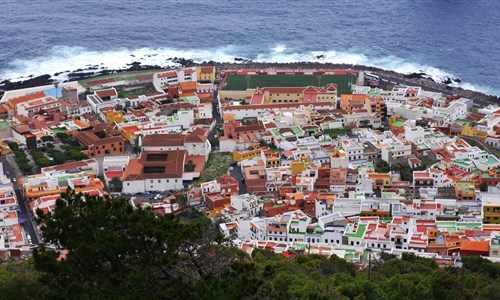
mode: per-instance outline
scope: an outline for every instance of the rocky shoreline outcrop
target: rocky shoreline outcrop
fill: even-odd
[[[188,67],[199,65],[205,65],[216,66],[218,70],[241,69],[348,69],[368,71],[378,75],[397,79],[429,89],[441,92],[448,95],[456,95],[469,98],[490,104],[500,104],[500,99],[499,97],[451,86],[449,85],[455,83],[460,83],[460,79],[456,78],[447,78],[442,82],[436,82],[424,73],[419,73],[403,74],[388,70],[362,65],[340,64],[313,62],[277,63],[262,63],[236,57],[233,62],[222,63],[210,61],[198,64],[193,61],[194,60],[174,57],[166,60],[173,64],[170,66],[159,66],[143,65],[139,62],[134,62],[127,65],[127,68],[116,70],[99,70],[91,66],[87,68],[75,70],[71,72],[67,71],[54,74],[55,77],[63,73],[67,73],[68,81],[74,81],[116,73],[131,71],[163,69],[168,68],[173,68],[177,66]],[[14,82],[7,80],[0,82],[0,98],[4,91],[33,87],[43,85],[53,84],[55,80],[50,74],[46,74],[21,81]]]

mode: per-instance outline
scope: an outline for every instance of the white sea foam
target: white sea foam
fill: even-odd
[[[98,70],[127,68],[127,64],[138,61],[145,65],[171,66],[175,65],[168,59],[173,57],[191,59],[196,62],[210,61],[221,62],[235,62],[235,57],[248,59],[258,62],[275,62],[282,63],[305,62],[316,62],[354,64],[372,66],[395,71],[401,73],[423,72],[436,81],[441,81],[447,78],[457,78],[458,76],[431,66],[414,63],[394,56],[378,57],[355,52],[327,51],[313,51],[307,52],[290,49],[285,45],[279,44],[271,48],[256,48],[231,45],[210,49],[195,49],[187,50],[171,48],[148,48],[128,49],[124,48],[108,51],[95,51],[82,47],[54,46],[46,56],[26,60],[18,59],[12,61],[6,69],[0,70],[0,80],[7,79],[18,81],[26,79],[30,76],[37,76],[45,74],[52,74],[64,72],[54,78],[61,80],[67,79],[67,71],[73,71],[94,66],[98,67]],[[462,82],[461,87],[494,95],[500,95],[500,89]]]
[[[278,44],[280,45],[278,45],[271,50],[275,50],[273,51],[277,53],[281,53],[283,52],[287,49],[286,45]]]

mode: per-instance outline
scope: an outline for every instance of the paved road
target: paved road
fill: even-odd
[[[40,242],[38,232],[38,228],[37,228],[32,214],[30,209],[29,209],[27,201],[26,201],[17,181],[22,175],[17,168],[14,168],[8,160],[5,160],[4,165],[4,170],[10,172],[10,178],[14,178],[16,179],[13,183],[19,206],[22,212],[22,213],[18,216],[26,221],[22,225],[26,232],[31,236],[32,244],[39,244]]]
[[[434,92],[442,93],[446,95],[453,95],[453,93],[451,92],[440,89],[438,89],[431,87],[419,84],[409,81],[400,79],[400,78],[386,76],[384,75],[377,74],[383,82],[384,81],[388,81],[410,86],[421,86],[424,90]]]
[[[500,151],[493,148],[491,146],[484,142],[474,137],[464,136],[457,136],[463,139],[467,142],[473,146],[477,145],[481,149],[486,151],[493,155],[498,156],[500,153]]]
[[[236,165],[233,168],[230,172],[230,176],[236,179],[239,183],[239,194],[245,194],[247,193],[245,183],[243,183],[243,177],[244,179],[241,169],[241,167]]]
[[[386,89],[387,86],[389,81],[391,82],[411,86],[419,86],[423,88],[424,90],[434,92],[442,93],[445,95],[453,95],[455,94],[451,91],[447,91],[444,89],[439,89],[432,87],[420,84],[394,77],[391,77],[383,75],[377,74],[380,78],[381,80],[380,87],[384,89]],[[489,101],[481,99],[473,99],[476,106],[484,107],[493,104],[500,104],[493,101]]]
[[[213,117],[215,120],[216,124],[213,130],[209,133],[208,137],[209,141],[215,138],[219,138],[218,134],[218,130],[219,126],[222,126],[223,122],[222,117],[219,113],[218,102],[217,98],[218,94],[218,90],[214,90],[214,96],[212,104],[212,109],[213,107],[212,113]],[[216,150],[213,149],[214,153]],[[217,133],[217,137],[215,136]]]
[[[223,124],[222,116],[219,114],[218,96],[218,91],[217,87],[214,91],[213,105],[213,116],[214,116],[216,120],[216,124]]]

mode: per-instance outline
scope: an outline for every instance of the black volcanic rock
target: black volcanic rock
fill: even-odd
[[[195,65],[194,61],[191,59],[178,58],[174,57],[176,58],[172,59],[173,62],[178,64],[183,67],[191,67]]]
[[[442,82],[442,83],[447,85],[452,83],[452,80],[448,77],[446,77]]]
[[[406,78],[413,79],[426,79],[429,78],[425,76],[428,74],[422,73],[411,73],[403,76]]]

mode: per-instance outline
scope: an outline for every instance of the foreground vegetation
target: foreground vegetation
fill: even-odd
[[[199,184],[216,179],[227,172],[230,167],[230,163],[232,162],[232,154],[225,152],[211,152],[204,168],[200,175],[198,182]]]
[[[359,270],[358,266],[334,256],[328,258],[316,255],[300,256],[291,259],[263,250],[254,251],[251,258],[234,248],[203,215],[195,211],[184,212],[180,218],[153,214],[150,210],[134,210],[125,200],[117,199],[104,200],[88,196],[83,200],[82,196],[70,191],[57,204],[55,212],[47,214],[37,212],[46,241],[57,246],[57,250],[41,247],[34,252],[33,258],[24,263],[4,262],[0,268],[0,294],[3,299],[251,299],[475,299],[496,299],[500,293],[500,266],[479,258],[464,258],[464,268],[440,268],[431,260],[405,254],[400,260],[390,255],[382,255],[381,259],[372,259],[371,270]],[[64,256],[59,255],[63,249],[67,251]]]

